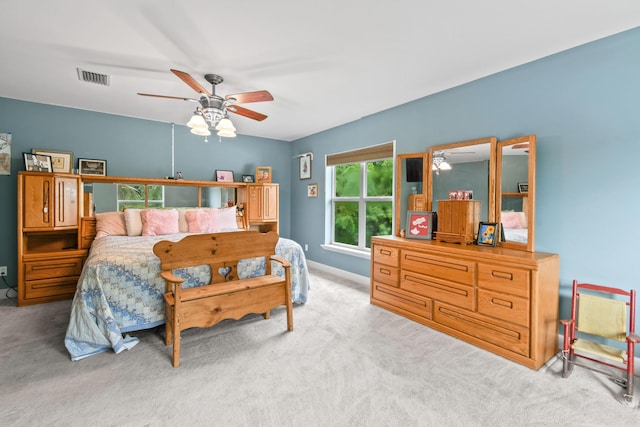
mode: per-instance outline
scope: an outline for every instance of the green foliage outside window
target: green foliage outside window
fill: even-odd
[[[164,187],[160,185],[148,185],[148,202],[146,207],[145,204],[145,185],[127,184],[120,184],[117,186],[118,198],[118,210],[122,211],[127,208],[163,207],[164,205]]]

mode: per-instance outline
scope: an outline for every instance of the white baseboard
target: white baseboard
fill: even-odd
[[[337,275],[346,279],[366,286],[370,286],[370,281],[369,277],[360,275],[344,270],[340,269],[324,264],[318,263],[307,259],[307,263],[310,268],[320,270],[332,274]]]

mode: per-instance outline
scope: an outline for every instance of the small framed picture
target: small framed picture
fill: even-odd
[[[256,182],[261,183],[271,183],[272,181],[272,168],[268,166],[260,166],[256,167]]]
[[[299,179],[303,180],[304,179],[310,179],[312,174],[312,163],[311,154],[310,153],[300,156],[299,161]]]
[[[255,182],[254,175],[242,175],[242,182],[247,183],[251,183]]]
[[[53,172],[72,173],[73,163],[73,153],[64,151],[58,151],[39,149],[32,149],[32,154],[38,154],[47,155],[51,157],[52,169]]]
[[[479,245],[492,246],[496,246],[497,241],[499,237],[499,227],[497,223],[480,222],[478,230],[477,243]]]
[[[314,184],[308,184],[307,189],[307,197],[312,198],[317,197],[318,195],[318,184],[316,183],[312,183]]]
[[[216,181],[221,182],[234,182],[233,171],[225,170],[216,170]]]
[[[92,159],[78,159],[78,170],[81,175],[87,175],[106,176],[107,164],[106,160]]]
[[[24,156],[25,168],[27,171],[46,172],[53,172],[52,167],[51,158],[49,155],[28,153],[24,152],[23,154]]]
[[[528,191],[528,183],[519,183],[517,184],[518,188],[518,192],[521,193],[527,193]]]
[[[435,212],[421,211],[408,211],[407,214],[405,237],[410,238],[431,240],[436,226],[436,222],[435,218],[437,217]]]

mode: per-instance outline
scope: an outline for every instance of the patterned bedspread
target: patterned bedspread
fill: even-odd
[[[118,353],[135,345],[139,339],[127,335],[123,337],[123,333],[155,327],[165,323],[163,294],[166,286],[160,275],[160,261],[152,252],[153,245],[160,240],[178,241],[188,234],[181,233],[172,235],[131,237],[123,236],[103,237],[94,241],[81,275],[72,305],[70,320],[65,339],[65,345],[74,361],[111,349]],[[309,288],[309,279],[305,256],[299,244],[289,239],[280,238],[276,247],[276,255],[288,260],[291,264],[292,298],[294,303],[302,304],[306,302]],[[184,288],[207,284],[209,280],[209,266],[175,270],[177,275],[186,278]],[[254,277],[265,273],[265,260],[261,258],[241,260],[238,266],[238,274],[240,278]],[[274,273],[284,278],[284,269],[276,262],[271,264]]]

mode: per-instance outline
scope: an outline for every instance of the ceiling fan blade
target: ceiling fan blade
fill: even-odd
[[[138,95],[145,96],[161,98],[173,99],[184,100],[184,101],[197,102],[199,103],[199,100],[198,100],[191,98],[180,97],[170,96],[159,95],[143,93],[137,93]]]
[[[172,72],[198,93],[206,95],[207,97],[211,97],[211,93],[210,93],[205,89],[191,76],[185,72],[173,69],[169,69]]]
[[[236,114],[240,115],[259,121],[261,121],[267,118],[267,116],[261,113],[248,109],[242,107],[237,105],[231,105],[227,107],[227,110]]]
[[[273,101],[274,99],[272,95],[266,90],[262,90],[258,91],[249,92],[227,95],[224,99],[235,98],[237,103],[249,103],[254,102]]]

